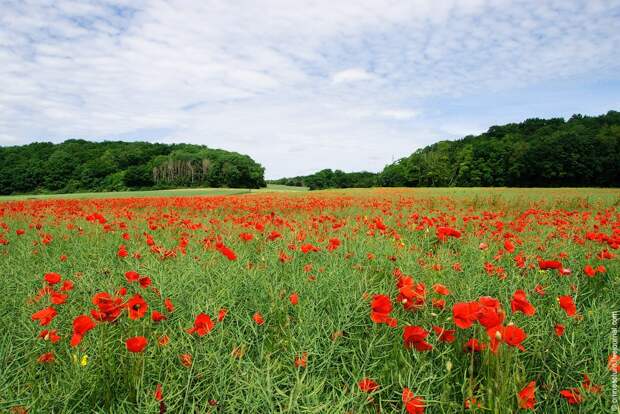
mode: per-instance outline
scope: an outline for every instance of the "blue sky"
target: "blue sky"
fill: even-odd
[[[532,117],[568,117],[574,113],[597,115],[620,107],[620,1],[412,0],[408,1],[372,0],[185,1],[107,0],[57,1],[0,0],[0,145],[15,145],[42,140],[58,142],[68,138],[140,140],[195,143],[247,153],[265,166],[267,178],[305,174],[324,168],[379,171],[388,163],[432,142],[482,132],[492,125],[519,121]]]

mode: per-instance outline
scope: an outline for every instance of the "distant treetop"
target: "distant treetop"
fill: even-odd
[[[94,142],[72,139],[59,144],[39,142],[22,146],[0,147],[0,194],[43,192],[114,191],[141,189],[183,187],[218,187],[257,188],[265,186],[263,167],[248,156],[237,153],[190,144],[162,144],[142,142],[126,142],[114,141]]]
[[[381,173],[345,173],[341,171],[323,170],[309,176],[279,179],[270,182],[281,184],[307,186],[313,189],[382,186],[407,187],[443,187],[456,186],[489,187],[493,186],[530,187],[620,187],[620,112],[610,110],[606,115],[592,116],[573,115],[567,122],[561,118],[543,119],[533,118],[523,122],[491,127],[486,132],[476,136],[471,135],[455,141],[441,141],[416,151],[412,154],[385,167]]]

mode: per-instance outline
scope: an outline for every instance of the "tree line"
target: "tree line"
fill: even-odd
[[[62,143],[38,142],[22,146],[0,147],[0,194],[60,192],[64,193],[86,191],[113,191],[183,187],[220,187],[257,188],[265,186],[264,168],[248,156],[218,149],[212,149],[202,145],[182,144],[164,144],[141,142],[124,142],[116,141],[92,142],[84,140],[68,140]]]
[[[284,178],[272,182],[280,184],[307,186],[311,189],[382,186],[393,187],[475,186],[546,187],[620,187],[620,112],[610,111],[602,116],[591,116],[573,115],[568,121],[561,118],[543,119],[533,118],[523,122],[490,127],[488,131],[479,135],[470,135],[456,141],[441,141],[416,151],[411,155],[386,166],[381,173],[345,173],[341,171],[323,170],[305,177]]]

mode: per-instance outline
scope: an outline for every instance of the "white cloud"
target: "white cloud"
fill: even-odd
[[[0,144],[17,144],[39,139],[126,137],[165,141],[184,140],[248,153],[266,166],[268,176],[294,175],[326,167],[377,170],[387,163],[433,141],[493,123],[498,106],[493,94],[524,92],[552,82],[565,90],[581,78],[618,80],[620,56],[619,6],[615,1],[455,0],[438,1],[332,0],[206,1],[172,0],[4,0],[0,22]],[[550,113],[557,104],[574,113],[616,102],[618,98],[583,93],[598,103],[587,106],[578,91],[571,98],[547,102]],[[533,95],[502,121],[540,115],[527,110],[542,101]],[[465,113],[476,119],[463,119]]]
[[[405,109],[388,109],[380,112],[381,115],[385,117],[390,118],[397,120],[406,120],[411,119],[419,115],[417,111]]]
[[[335,73],[332,77],[332,81],[336,84],[341,83],[361,81],[373,79],[374,77],[372,74],[362,69],[356,68],[351,68]]]

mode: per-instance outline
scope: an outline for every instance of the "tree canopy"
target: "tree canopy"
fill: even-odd
[[[59,144],[39,142],[22,146],[0,147],[0,194],[43,192],[110,191],[132,189],[168,188],[175,187],[228,187],[257,188],[265,186],[263,167],[246,155],[198,145],[184,144],[162,144],[142,142],[123,142],[117,141],[91,142],[83,140],[68,140]]]
[[[523,122],[491,127],[486,132],[476,136],[471,135],[455,141],[441,141],[416,151],[411,155],[386,166],[381,173],[344,173],[340,171],[323,170],[309,176],[280,179],[275,182],[291,185],[305,185],[311,189],[379,186],[398,187],[472,186],[477,187],[503,186],[520,187],[620,187],[620,112],[610,110],[607,114],[595,117],[574,115],[567,121],[561,118],[545,119],[529,119]]]

